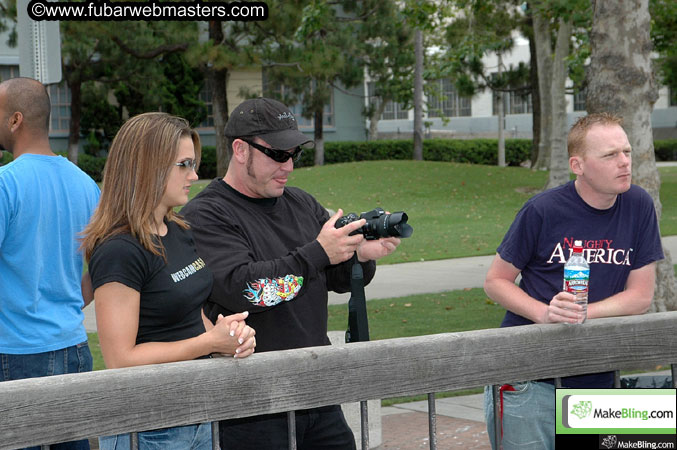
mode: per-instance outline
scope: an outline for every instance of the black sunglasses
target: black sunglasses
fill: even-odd
[[[300,147],[295,148],[293,151],[287,151],[269,148],[268,148],[245,139],[240,139],[245,142],[260,151],[275,161],[281,163],[287,162],[291,158],[294,162],[298,162],[304,150]]]

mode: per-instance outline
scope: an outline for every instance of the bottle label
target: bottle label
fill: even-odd
[[[588,289],[589,275],[589,268],[576,267],[564,268],[564,291],[576,294],[580,294],[587,293]]]

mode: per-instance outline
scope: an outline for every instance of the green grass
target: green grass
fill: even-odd
[[[535,172],[521,168],[508,168],[440,162],[388,161],[374,161],[297,169],[293,172],[288,184],[300,187],[312,193],[325,207],[335,210],[342,208],[345,213],[368,211],[378,206],[390,212],[405,211],[415,231],[412,237],[404,240],[398,250],[381,263],[443,259],[455,257],[484,255],[493,253],[521,205],[545,184],[546,172]]]
[[[101,370],[105,369],[105,365],[102,354],[97,333],[88,333],[88,342],[93,359],[93,370]]]
[[[413,237],[404,240],[398,251],[380,262],[385,263],[441,259],[492,254],[523,203],[546,185],[547,173],[516,167],[501,167],[438,162],[390,161],[373,161],[296,169],[291,175],[289,184],[300,187],[310,192],[326,207],[335,210],[341,207],[346,213],[367,211],[379,206],[391,212],[402,210],[408,213],[410,223],[415,229]],[[665,167],[660,169],[662,181],[661,190],[662,211],[661,230],[664,235],[677,235],[677,167]]]
[[[403,241],[398,251],[379,262],[384,264],[493,254],[516,214],[526,200],[542,189],[547,179],[547,172],[535,172],[525,168],[488,166],[426,161],[365,161],[357,163],[349,163],[296,169],[290,176],[289,185],[297,186],[313,194],[325,207],[335,210],[342,208],[344,213],[368,211],[378,206],[390,211],[405,211],[415,231],[412,237]],[[662,215],[660,226],[663,235],[677,235],[677,167],[660,167]],[[210,180],[201,180],[192,186],[191,198],[208,184]]]
[[[290,185],[297,186],[313,194],[325,207],[333,209],[343,208],[345,212],[363,212],[379,206],[392,212],[403,210],[409,215],[409,222],[415,229],[413,237],[403,240],[398,251],[378,263],[391,263],[492,254],[523,203],[542,188],[546,181],[547,173],[512,167],[503,168],[442,162],[375,161],[296,169],[290,177]],[[498,327],[505,310],[489,300],[481,289],[368,301],[371,340]],[[660,168],[662,212],[661,230],[664,235],[677,235],[677,167]],[[329,330],[345,330],[347,322],[347,307],[343,305],[329,306]],[[96,334],[90,334],[90,345],[95,358],[95,368],[104,368]],[[192,186],[191,198],[208,184],[210,180],[201,180]]]
[[[505,313],[504,308],[488,299],[483,289],[478,288],[441,293],[416,295],[398,298],[368,300],[367,307],[369,321],[370,339],[374,340],[473,330],[498,327]],[[329,305],[328,330],[345,330],[348,318],[348,310],[346,305]]]
[[[658,170],[661,178],[660,198],[662,206],[662,212],[660,224],[661,234],[666,236],[673,235],[677,235],[677,167],[663,167]]]

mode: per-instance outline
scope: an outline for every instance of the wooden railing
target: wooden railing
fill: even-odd
[[[257,354],[242,360],[220,358],[6,382],[0,383],[0,450],[125,432],[145,430],[358,401],[471,388],[522,380],[614,370],[644,368],[677,363],[677,311],[645,315],[593,320],[581,326],[557,325],[538,325],[443,334]]]

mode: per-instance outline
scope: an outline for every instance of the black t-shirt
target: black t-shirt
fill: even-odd
[[[90,260],[89,267],[94,290],[108,282],[118,282],[140,292],[140,309],[139,324],[136,343],[153,342],[171,342],[191,338],[205,332],[204,324],[201,316],[202,305],[209,295],[212,285],[212,275],[202,259],[197,254],[191,232],[183,229],[173,222],[168,222],[168,233],[161,238],[167,257],[167,263],[159,256],[153,254],[144,248],[137,239],[128,234],[114,236],[96,247]]]

